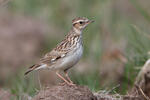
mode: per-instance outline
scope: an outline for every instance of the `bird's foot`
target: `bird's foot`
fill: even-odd
[[[58,84],[63,86],[67,83],[66,82],[62,82],[64,83],[60,83]]]
[[[77,84],[71,83],[70,83],[67,85],[74,86]]]
[[[72,82],[67,83],[69,82],[64,82],[62,83],[58,83],[63,86],[67,84],[67,85],[72,86],[73,86],[77,85]]]

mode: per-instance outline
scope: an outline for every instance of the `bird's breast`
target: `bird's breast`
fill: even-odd
[[[73,49],[70,53],[69,52],[63,60],[61,64],[62,68],[62,69],[66,70],[64,69],[69,69],[69,67],[71,67],[75,65],[80,59],[83,53],[83,47],[80,43],[78,44],[77,45],[75,49],[74,47],[74,51]]]

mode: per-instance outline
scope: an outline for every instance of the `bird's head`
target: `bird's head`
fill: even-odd
[[[73,27],[75,30],[80,32],[81,31],[89,24],[93,22],[94,22],[94,21],[87,19],[89,18],[82,17],[78,17],[74,19],[73,18],[72,23]]]

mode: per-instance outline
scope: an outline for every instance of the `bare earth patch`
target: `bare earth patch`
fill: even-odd
[[[34,96],[32,100],[150,100],[150,90],[149,86],[150,82],[150,74],[149,76],[150,70],[150,58],[145,64],[139,73],[135,82],[135,84],[131,90],[129,90],[127,95],[113,94],[113,95],[109,93],[99,92],[97,93],[93,93],[89,90],[87,86],[82,86],[76,85],[74,86],[70,86],[66,84],[65,85],[61,85],[53,86],[54,87],[43,89],[45,90],[40,90],[38,94],[35,97]]]
[[[55,87],[48,88],[45,90],[40,91],[33,99],[34,100],[97,100],[96,98],[88,88],[89,87],[83,86],[75,86],[63,85],[59,85],[57,86],[53,86]]]
[[[12,96],[14,95],[10,94],[10,92],[0,89],[0,100],[11,100]]]

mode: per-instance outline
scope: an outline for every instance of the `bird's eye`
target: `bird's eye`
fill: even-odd
[[[83,24],[83,22],[81,21],[78,23]]]

